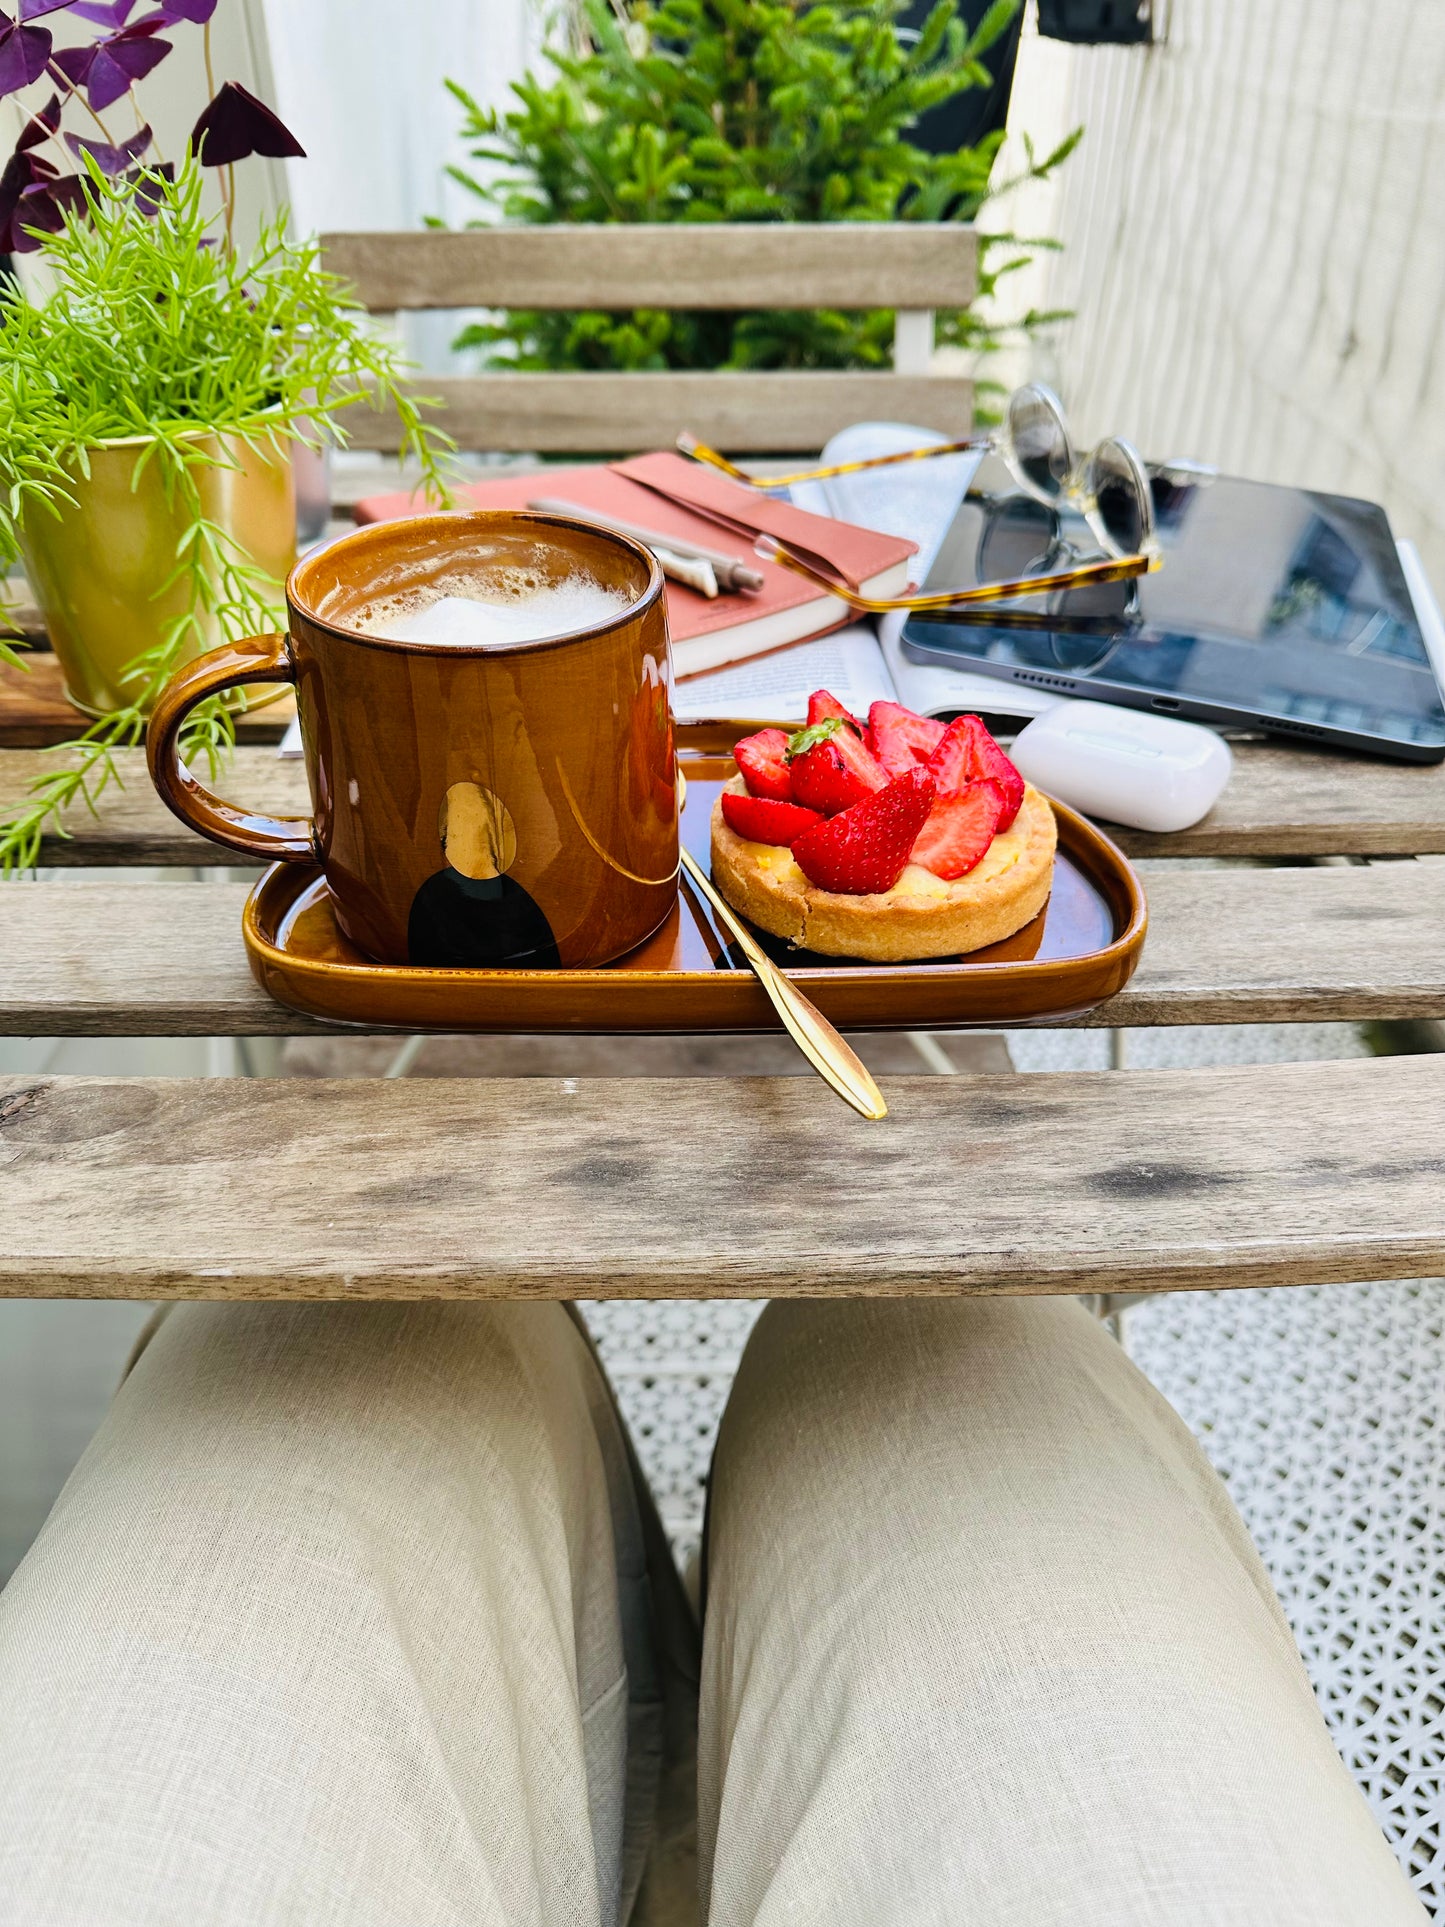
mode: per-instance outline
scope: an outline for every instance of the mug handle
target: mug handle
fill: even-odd
[[[195,659],[172,677],[158,699],[148,725],[146,742],[149,773],[162,800],[177,817],[211,841],[250,857],[265,861],[320,862],[313,824],[310,818],[275,818],[229,805],[194,779],[179,757],[179,734],[186,715],[201,701],[234,686],[253,683],[295,683],[296,667],[289,636],[279,632],[225,644]]]

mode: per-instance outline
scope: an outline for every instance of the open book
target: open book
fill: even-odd
[[[680,721],[735,718],[787,722],[804,720],[809,692],[824,686],[855,714],[865,714],[872,700],[896,700],[921,714],[945,716],[967,711],[1026,719],[1049,708],[1057,697],[962,669],[908,661],[899,640],[906,616],[894,613],[709,674],[691,676],[674,687],[674,710]],[[910,573],[922,582],[983,456],[981,451],[795,485],[789,493],[797,508],[916,541],[919,550]],[[820,467],[926,445],[946,439],[935,432],[903,424],[866,422],[839,431],[822,451]]]

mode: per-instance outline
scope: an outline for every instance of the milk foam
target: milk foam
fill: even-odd
[[[489,569],[485,582],[463,578],[447,584],[473,593],[451,593],[436,589],[412,589],[378,597],[350,618],[352,626],[368,634],[391,639],[470,648],[503,647],[581,631],[621,615],[631,598],[579,573],[552,583],[524,568]]]

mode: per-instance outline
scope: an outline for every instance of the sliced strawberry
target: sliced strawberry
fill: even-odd
[[[852,728],[838,717],[829,717],[796,733],[788,743],[791,800],[830,816],[841,812],[887,784],[888,776]]]
[[[962,716],[950,722],[926,763],[942,796],[960,791],[976,772],[971,771],[973,740],[973,726],[979,723],[978,717]]]
[[[862,735],[863,727],[828,690],[820,689],[810,694],[807,711],[807,725],[813,725],[832,717],[836,717],[848,723]]]
[[[944,726],[934,720],[922,717],[895,702],[879,701],[871,705],[866,740],[874,755],[891,776],[898,776],[916,764],[926,762],[944,733]]]
[[[998,784],[1006,805],[1000,829],[1010,828],[1024,796],[1024,780],[978,716],[966,715],[953,719],[927,763],[942,794],[958,791],[971,781],[990,780]]]
[[[788,734],[781,729],[774,728],[763,730],[736,743],[734,757],[752,795],[785,801],[790,799],[792,792],[787,758]]]
[[[926,771],[917,766],[838,815],[800,835],[792,846],[794,859],[817,887],[842,894],[871,894],[886,891],[898,881],[935,799],[935,784]]]
[[[971,719],[975,726],[970,774],[971,778],[992,781],[999,787],[1004,799],[1004,809],[999,825],[1000,832],[1010,829],[1024,799],[1025,783],[1021,774],[980,720],[976,717]]]
[[[998,831],[1005,808],[1005,798],[999,785],[989,780],[978,780],[951,794],[939,794],[911,850],[910,859],[944,880],[954,881],[973,869],[986,853]]]
[[[788,801],[757,797],[724,790],[721,800],[723,819],[738,836],[756,842],[774,845],[789,845],[798,834],[824,821],[820,813]]]

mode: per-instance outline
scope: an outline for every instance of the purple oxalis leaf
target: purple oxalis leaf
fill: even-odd
[[[51,55],[52,37],[47,29],[18,23],[0,11],[0,96],[12,94],[35,81],[44,71]]]
[[[84,184],[78,176],[38,180],[22,189],[3,238],[9,241],[12,253],[32,252],[42,245],[42,241],[32,230],[41,230],[43,234],[60,232],[65,211],[85,207]]]
[[[60,232],[65,213],[82,211],[86,206],[85,183],[80,175],[69,175],[34,184],[21,192],[17,219],[27,227],[38,228],[50,233]]]
[[[74,88],[82,86],[94,56],[94,47],[66,47],[56,50],[49,64],[52,70],[61,72]]]
[[[45,107],[29,118],[17,141],[16,152],[23,153],[42,144],[58,130],[61,116],[61,103],[58,95],[54,93]]]
[[[0,175],[0,252],[31,252],[39,243],[23,235],[16,217],[21,197],[27,188],[54,177],[57,171],[45,158],[17,149]]]
[[[203,24],[209,21],[215,10],[218,0],[162,0],[154,15],[146,18],[156,18],[159,25],[168,28],[183,22]]]
[[[72,0],[20,0],[19,13],[18,18],[23,22],[59,10],[70,5]]]
[[[94,23],[116,30],[123,28],[138,0],[70,0],[71,8],[74,13]]]
[[[150,145],[153,133],[148,124],[120,145],[114,145],[68,133],[64,136],[66,143],[79,160],[88,153],[107,176],[119,175],[137,161]]]
[[[271,110],[239,83],[225,82],[199,118],[191,134],[191,144],[203,166],[226,166],[253,154],[275,157],[304,157],[305,150]]]
[[[98,112],[111,105],[164,59],[173,44],[156,36],[157,22],[143,21],[85,47],[59,49],[53,61],[77,89],[84,86],[90,106]]]

